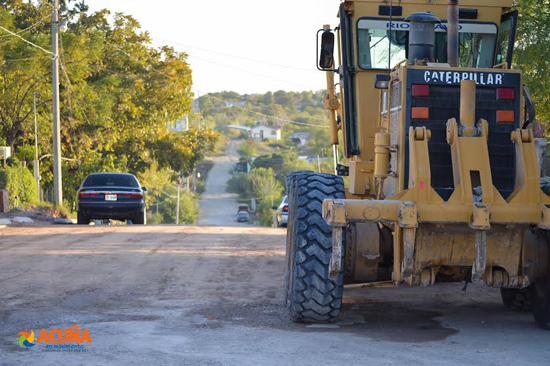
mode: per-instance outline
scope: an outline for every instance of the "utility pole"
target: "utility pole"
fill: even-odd
[[[35,151],[35,157],[33,165],[34,177],[36,181],[37,186],[37,190],[38,200],[40,201],[41,196],[40,191],[40,185],[39,162],[38,154],[37,133],[37,123],[36,100],[36,92],[34,92],[33,109],[34,107],[34,129]]]
[[[60,125],[59,87],[59,69],[58,46],[59,16],[59,0],[52,0],[52,51],[53,55],[52,64],[53,110],[53,181],[54,195],[53,199],[55,205],[62,205],[63,201],[62,192],[62,179],[61,158]]]
[[[176,225],[179,225],[179,220],[180,202],[180,192],[182,183],[181,174],[177,179],[177,190],[176,209]]]

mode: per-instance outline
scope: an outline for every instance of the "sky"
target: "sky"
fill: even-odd
[[[107,9],[132,15],[140,22],[143,30],[149,32],[156,46],[169,45],[189,55],[189,62],[193,72],[193,91],[197,94],[224,91],[235,91],[242,94],[261,93],[280,90],[293,91],[326,89],[325,75],[316,69],[316,32],[325,24],[336,25],[339,0],[192,0],[87,0],[91,11]]]

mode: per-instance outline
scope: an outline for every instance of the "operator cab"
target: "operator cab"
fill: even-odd
[[[514,147],[509,137],[512,130],[523,126],[525,118],[521,115],[523,98],[521,74],[505,75],[503,71],[510,68],[517,22],[517,11],[511,11],[512,2],[508,0],[497,0],[481,6],[474,0],[461,1],[458,13],[458,68],[449,68],[447,6],[446,1],[439,4],[427,0],[423,5],[416,0],[403,0],[396,6],[381,5],[375,0],[344,1],[340,6],[340,25],[335,29],[339,43],[339,68],[328,62],[326,47],[334,37],[329,29],[323,30],[323,50],[318,68],[325,71],[336,71],[340,78],[342,108],[340,112],[344,154],[350,165],[349,172],[367,171],[375,158],[374,133],[383,124],[395,123],[395,116],[398,107],[403,113],[397,128],[402,132],[393,134],[391,144],[399,147],[405,156],[403,167],[391,166],[393,175],[398,176],[394,193],[408,188],[408,128],[425,126],[433,132],[429,144],[434,187],[445,201],[454,189],[450,149],[445,137],[445,125],[448,119],[458,116],[459,84],[462,79],[473,79],[478,85],[476,119],[486,119],[490,126],[489,146],[495,184],[505,198],[514,188],[515,163]],[[419,13],[434,17],[433,57],[423,62],[411,62],[409,40],[411,25],[407,17]],[[361,196],[369,194],[369,188],[374,186],[372,178],[350,173],[350,193]],[[408,77],[387,82],[388,75],[405,64],[409,58]],[[392,152],[392,161],[397,162],[397,152]]]

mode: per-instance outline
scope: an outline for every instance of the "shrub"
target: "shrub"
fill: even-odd
[[[38,203],[37,188],[36,181],[28,168],[23,167],[21,163],[16,163],[12,166],[9,166],[0,170],[0,189],[7,189],[9,192],[9,202],[12,207],[16,205],[16,195],[18,198],[18,205],[25,205]]]

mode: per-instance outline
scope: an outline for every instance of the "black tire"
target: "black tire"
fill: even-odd
[[[299,172],[290,178],[289,201],[289,215],[287,241],[287,265],[285,277],[286,303],[293,321],[298,322],[323,322],[335,320],[340,314],[343,289],[343,270],[334,280],[328,277],[329,262],[332,252],[331,248],[332,234],[331,228],[322,217],[322,201],[328,198],[345,199],[344,185],[341,177],[328,174],[305,172]]]
[[[295,171],[297,172],[287,173],[287,186],[288,204],[289,210],[288,214],[286,240],[285,268],[285,280],[284,287],[285,304],[289,307],[289,276],[286,274],[290,272],[290,251],[290,245],[293,241],[293,233],[294,235],[291,217],[293,217],[292,208],[296,207],[296,204],[292,203],[295,201],[295,194],[297,190],[296,183],[299,178],[308,175],[313,174],[313,171]]]
[[[532,307],[534,318],[536,322],[542,329],[546,330],[550,330],[550,273],[547,279],[541,279],[535,282],[531,287]]]
[[[133,225],[144,225],[145,223],[145,212],[144,212],[137,215],[131,220]]]
[[[77,211],[77,224],[80,225],[89,225],[90,221],[90,218],[84,214],[79,211]]]
[[[529,287],[523,289],[501,288],[501,298],[503,303],[508,309],[518,311],[530,311],[532,307],[531,300],[531,290]]]

